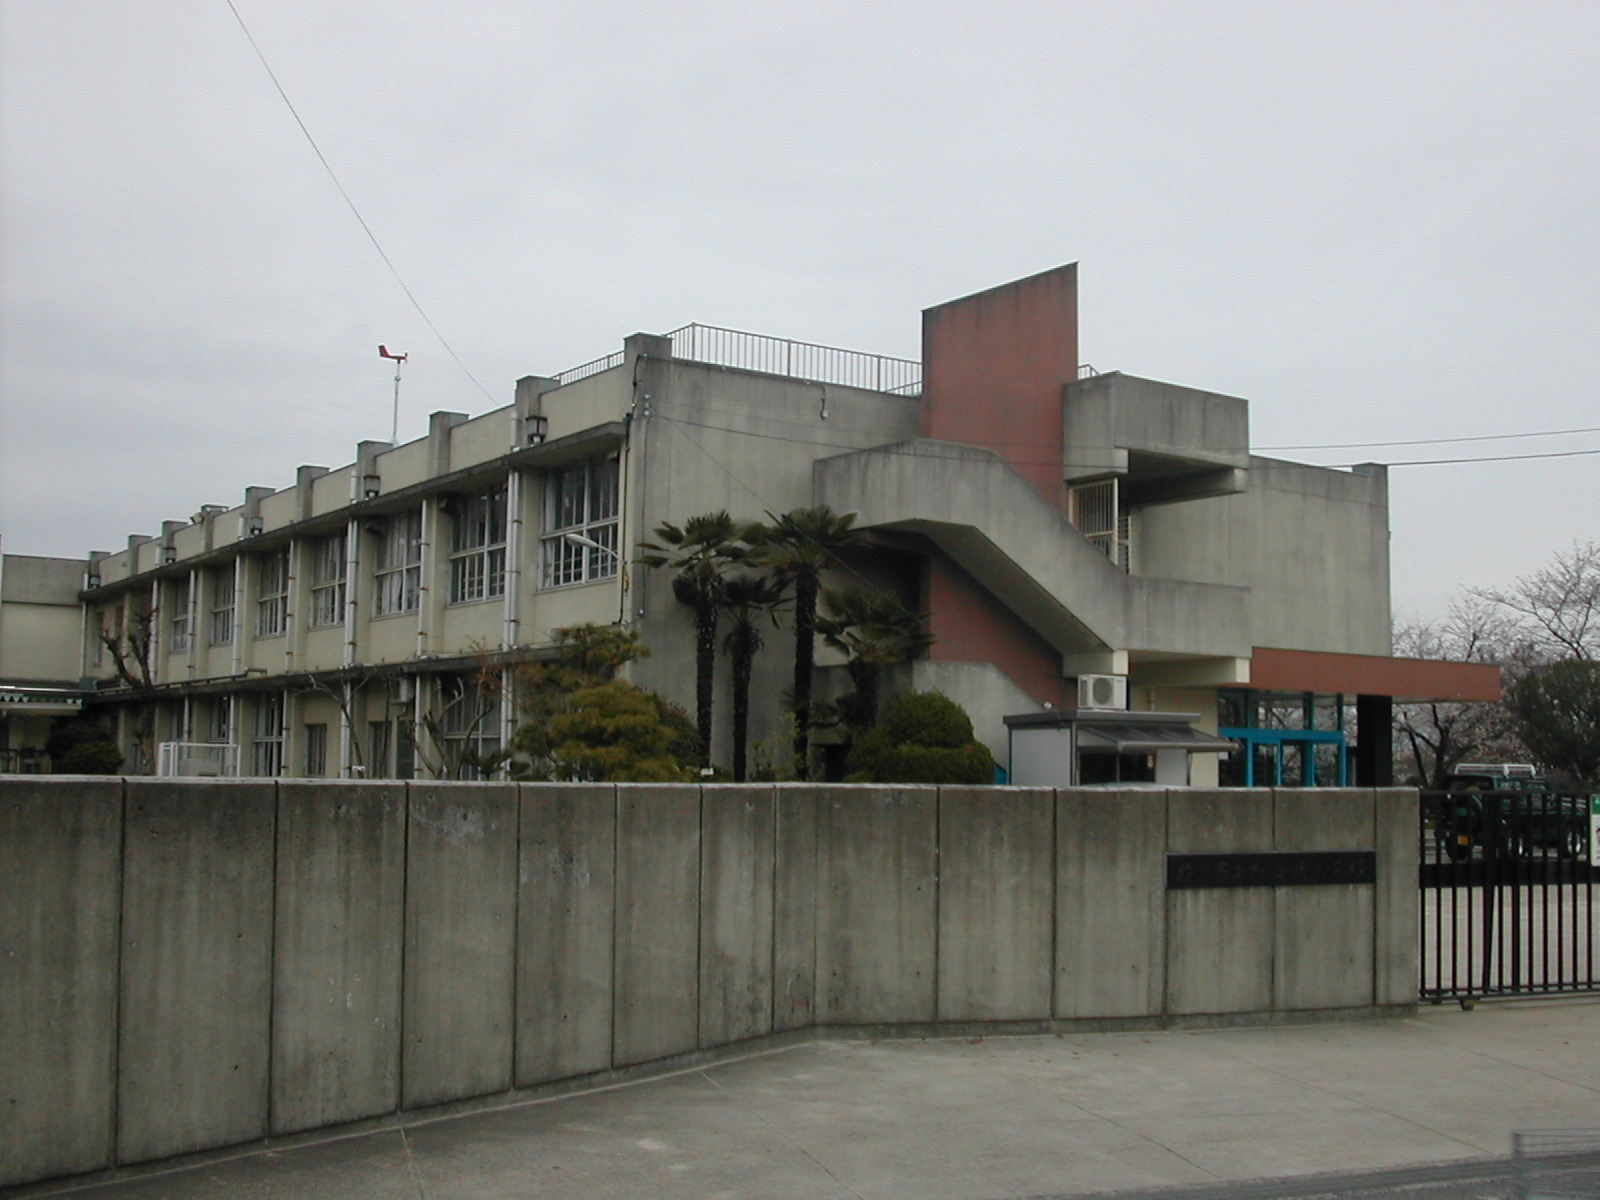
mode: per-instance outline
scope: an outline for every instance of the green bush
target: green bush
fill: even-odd
[[[102,775],[114,775],[121,771],[123,760],[123,755],[115,742],[108,740],[89,740],[72,746],[53,763],[54,771],[65,774]]]
[[[988,748],[974,739],[971,720],[960,706],[939,692],[901,694],[894,699],[881,721],[856,741],[845,766],[847,782],[986,784],[994,781],[995,764]]]

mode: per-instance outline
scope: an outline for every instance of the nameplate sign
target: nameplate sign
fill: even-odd
[[[1324,885],[1374,884],[1376,880],[1376,855],[1374,851],[1313,851],[1216,854],[1173,854],[1167,856],[1167,889],[1313,886]]]

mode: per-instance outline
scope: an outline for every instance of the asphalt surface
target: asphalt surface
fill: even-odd
[[[17,1195],[71,1194],[89,1200],[324,1200],[503,1200],[552,1197],[751,1200],[1134,1200],[1264,1200],[1320,1197],[1368,1200],[1489,1200],[1512,1196],[1511,1131],[1544,1127],[1600,1131],[1600,996],[1423,1009],[1414,1017],[1267,1028],[922,1041],[815,1042],[614,1088],[308,1144],[194,1161],[182,1169],[18,1190]],[[1600,1197],[1600,1169],[1562,1185]]]

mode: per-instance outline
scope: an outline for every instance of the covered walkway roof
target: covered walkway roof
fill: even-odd
[[[1502,698],[1501,668],[1497,665],[1256,647],[1252,651],[1249,686],[1254,689],[1387,696],[1401,702],[1436,701],[1497,701]]]

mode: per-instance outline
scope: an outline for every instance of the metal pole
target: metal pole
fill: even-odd
[[[401,378],[401,364],[404,359],[396,359],[396,373],[394,377],[394,388],[392,422],[391,445],[398,445],[398,420],[399,394]]]

